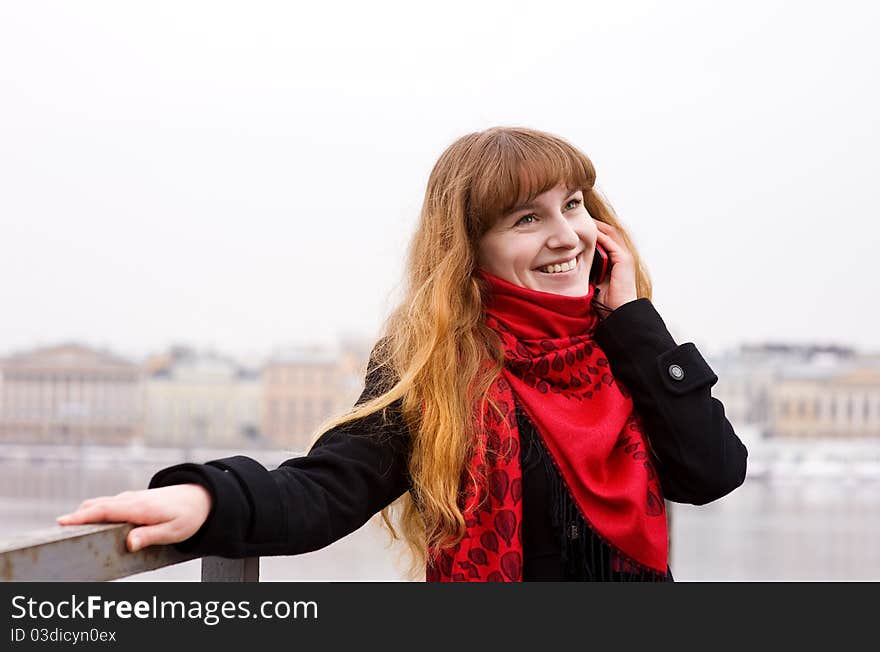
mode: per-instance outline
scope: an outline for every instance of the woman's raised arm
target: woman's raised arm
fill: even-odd
[[[607,356],[613,373],[631,393],[636,412],[640,417],[657,458],[657,468],[665,496],[670,501],[701,505],[722,497],[741,485],[745,478],[748,452],[725,416],[723,403],[711,396],[711,387],[719,380],[692,342],[677,345],[651,302],[645,297],[621,305],[599,324],[595,333],[596,340]]]

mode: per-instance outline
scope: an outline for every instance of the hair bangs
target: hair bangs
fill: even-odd
[[[595,171],[589,159],[566,141],[551,135],[532,131],[505,130],[494,132],[490,129],[480,168],[470,189],[469,206],[472,212],[471,218],[478,224],[478,236],[486,232],[496,221],[519,205],[531,201],[540,194],[564,182],[570,190],[578,189],[587,190],[592,188],[595,181]]]

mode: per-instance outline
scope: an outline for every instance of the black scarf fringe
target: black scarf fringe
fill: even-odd
[[[532,422],[526,416],[525,420],[532,429],[533,439],[539,447],[546,474],[551,487],[553,506],[552,523],[560,535],[563,562],[565,575],[575,581],[654,582],[674,582],[669,565],[665,575],[640,563],[626,555],[600,535],[582,513],[566,484],[556,462],[545,446]],[[627,569],[622,571],[613,571],[612,555],[616,556]]]

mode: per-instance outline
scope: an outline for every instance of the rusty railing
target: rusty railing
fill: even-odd
[[[128,533],[134,526],[128,522],[111,524],[59,525],[30,532],[0,541],[0,581],[109,581],[192,560],[200,556],[182,554],[170,545],[150,546],[133,553],[127,550],[125,542]],[[259,558],[232,559],[220,557],[201,557],[201,582],[259,582]]]

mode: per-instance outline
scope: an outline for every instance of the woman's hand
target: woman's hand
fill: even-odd
[[[597,286],[598,300],[613,311],[622,305],[638,298],[636,286],[635,260],[623,241],[616,228],[606,223],[594,219],[598,229],[598,242],[609,254],[611,266],[611,275]]]
[[[103,496],[85,500],[74,512],[57,517],[59,525],[70,525],[97,522],[128,522],[143,526],[130,530],[127,539],[127,547],[132,552],[150,545],[176,543],[187,539],[197,532],[209,515],[212,504],[211,494],[201,485],[190,483],[137,491],[126,491],[114,496]]]

